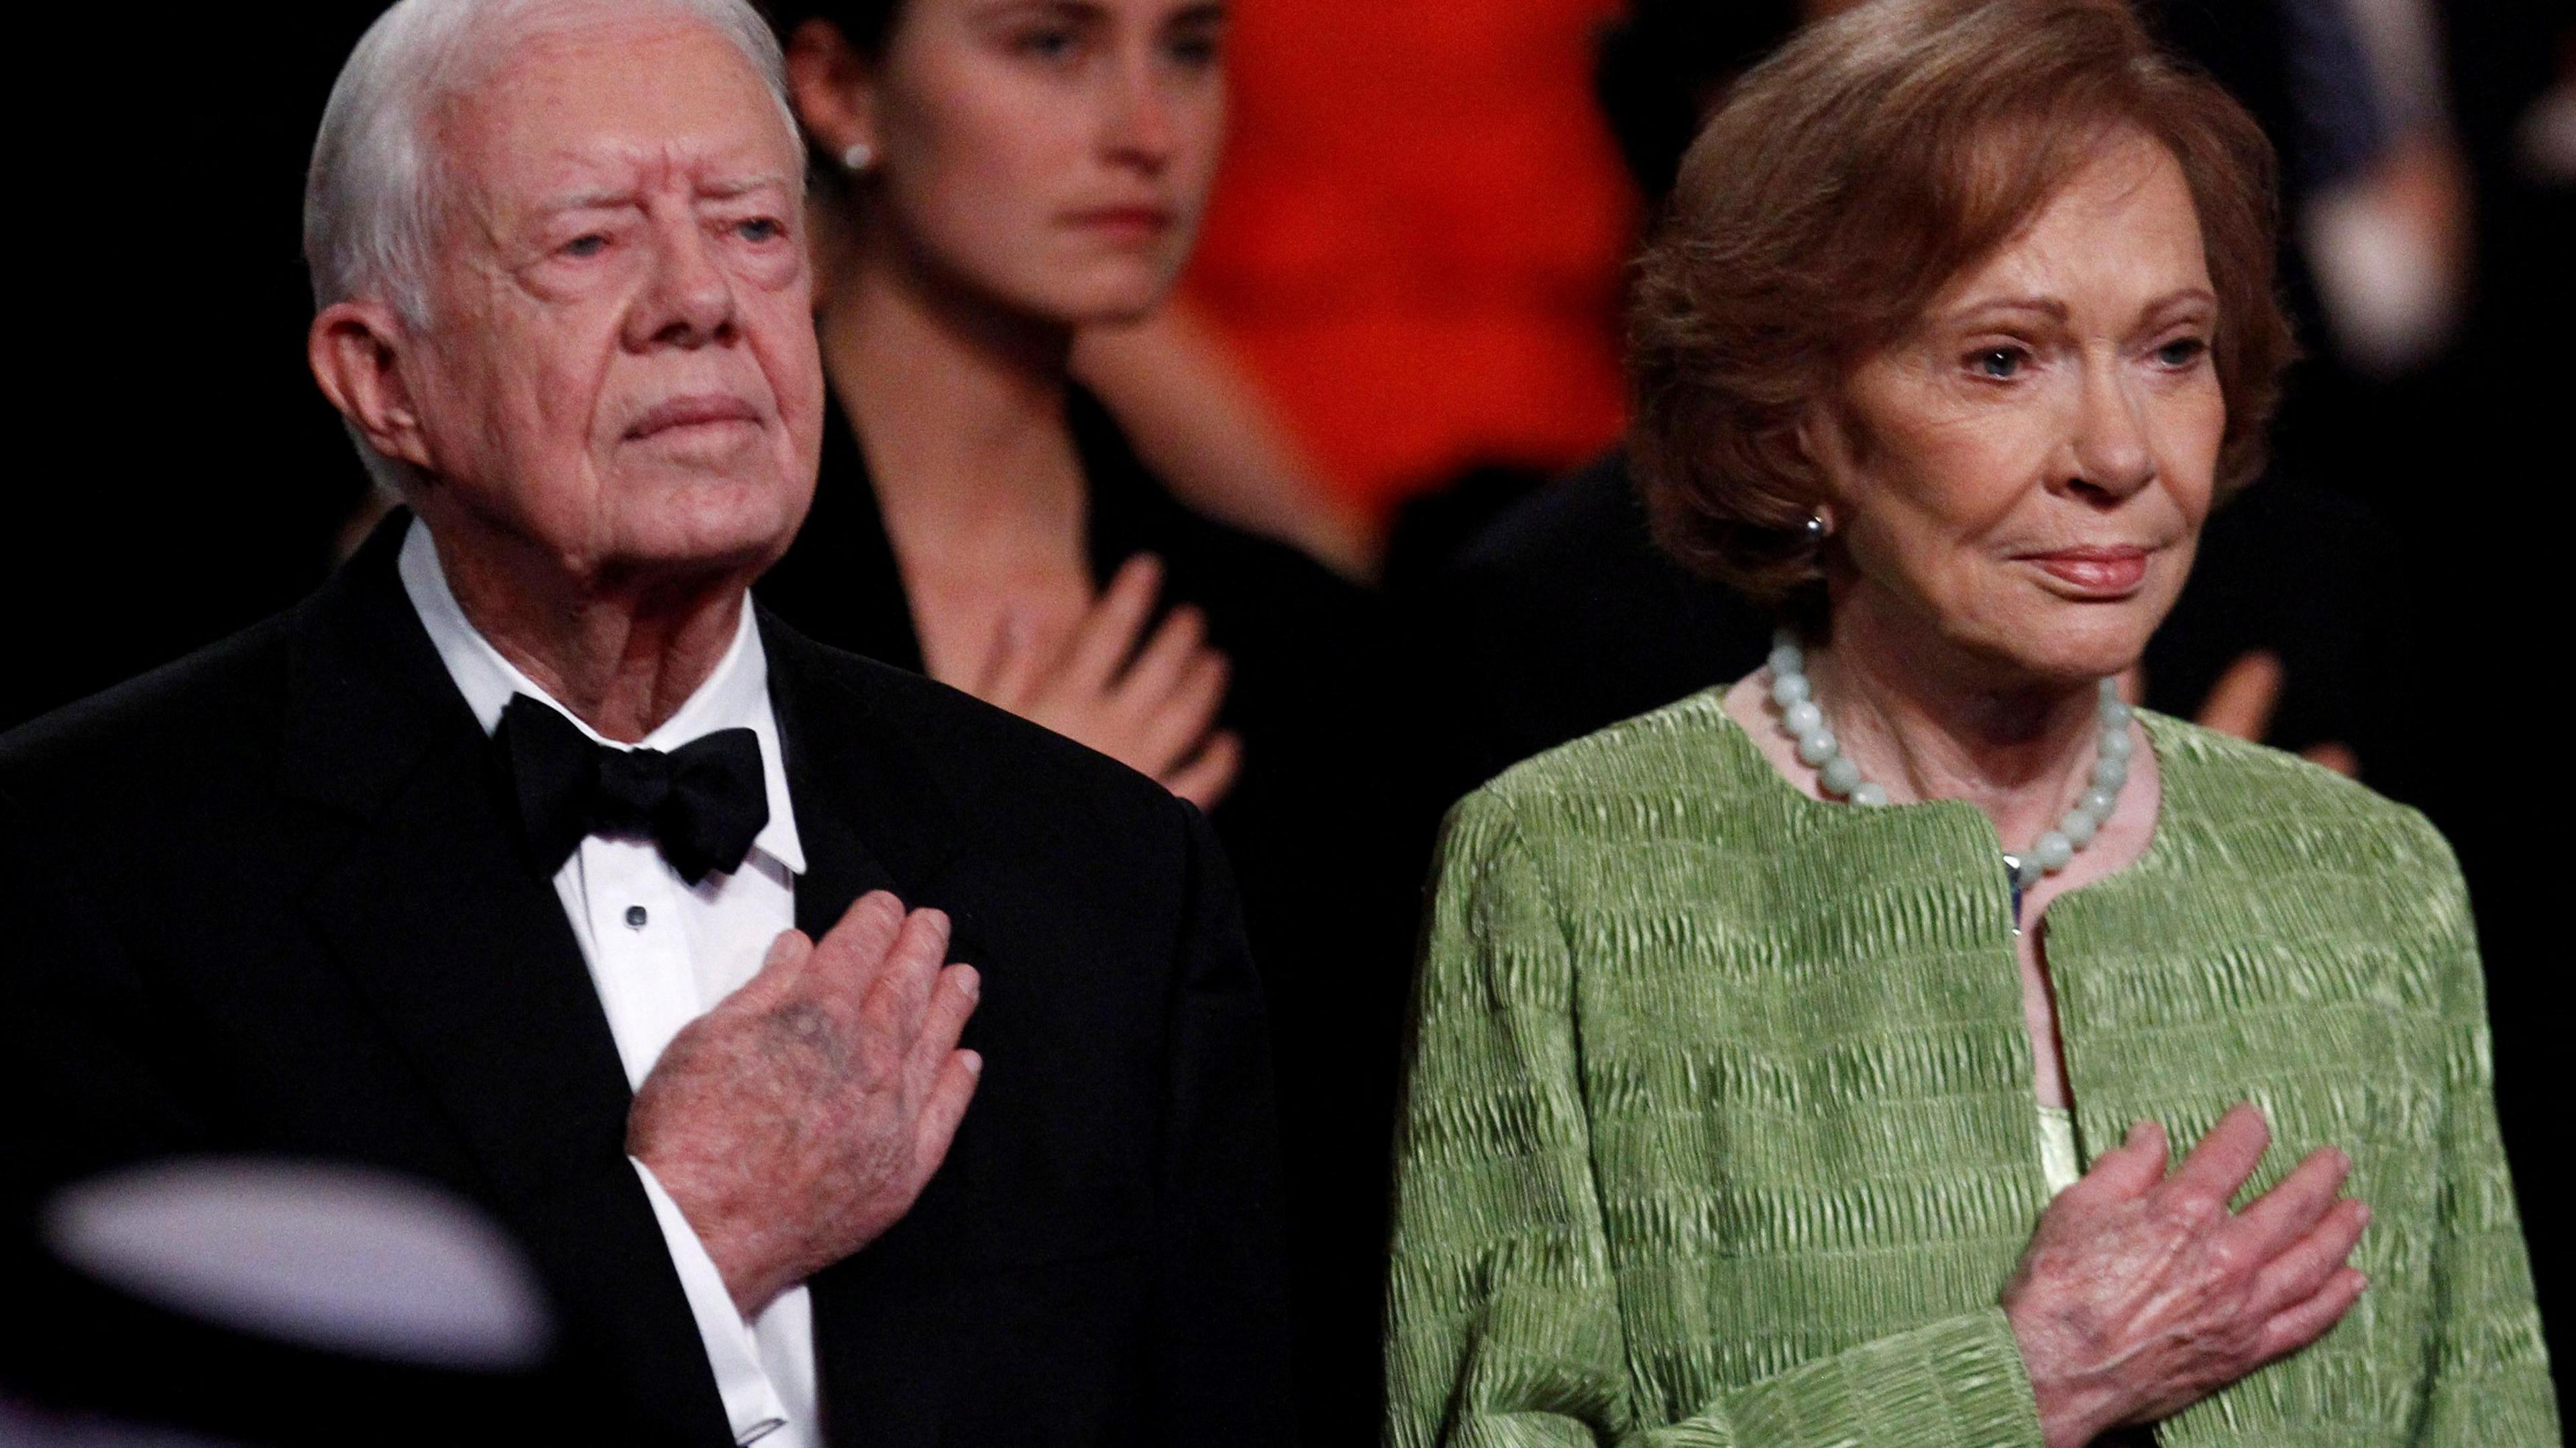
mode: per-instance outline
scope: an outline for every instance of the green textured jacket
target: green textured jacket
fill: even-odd
[[[1780,777],[1710,692],[1567,745],[1509,771],[1453,810],[1440,853],[1401,1125],[1388,1313],[1391,1445],[1681,1444],[1776,1448],[2041,1444],[2032,1389],[1998,1299],[2048,1197],[2036,1143],[2034,1080],[1996,834],[1974,807],[1953,803],[1869,810],[1811,800]],[[2143,1116],[2164,1122],[2180,1153],[2239,1098],[2259,1103],[2276,1133],[2249,1195],[2322,1143],[2345,1148],[2374,1217],[2355,1258],[2373,1285],[2327,1338],[2159,1425],[2162,1444],[2543,1445],[2560,1439],[2524,1244],[2495,1122],[2481,971],[2464,889],[2446,842],[2417,814],[2311,765],[2167,718],[2145,715],[2164,791],[2152,842],[2135,865],[2052,902],[2045,925],[2075,1114],[2086,1161]]]

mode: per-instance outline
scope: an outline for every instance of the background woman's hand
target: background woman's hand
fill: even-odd
[[[1229,790],[1241,765],[1241,741],[1214,725],[1229,682],[1229,662],[1206,641],[1203,615],[1188,604],[1174,607],[1147,638],[1162,577],[1159,562],[1145,554],[1128,559],[1059,648],[1039,647],[1016,615],[1006,615],[992,653],[969,692],[1134,767],[1206,810]]]
[[[2257,649],[2238,656],[2213,684],[2193,720],[2204,727],[2255,743],[2265,743],[2286,681],[2280,657],[2267,650]],[[2348,777],[2359,777],[2362,762],[2352,747],[2338,740],[2318,741],[2299,752],[2302,758]],[[2142,668],[2133,666],[2121,679],[2121,695],[2132,704],[2143,702],[2145,681]]]
[[[2043,1430],[2050,1448],[2078,1448],[2109,1429],[2160,1420],[2320,1338],[2341,1318],[2367,1284],[2347,1262],[2369,1216],[2366,1204],[2337,1197],[2352,1164],[2341,1151],[2322,1147],[2239,1214],[2227,1209],[2270,1143],[2260,1110],[2241,1103],[2217,1124],[2178,1169],[2167,1175],[2168,1145],[2160,1126],[2144,1121],[2046,1210],[2003,1300],[2036,1391]]]

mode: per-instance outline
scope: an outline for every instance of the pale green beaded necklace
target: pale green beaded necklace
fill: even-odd
[[[2089,786],[2053,829],[2044,832],[2023,852],[2004,851],[2002,859],[2011,890],[2015,933],[2021,929],[2022,899],[2027,889],[2063,869],[2092,841],[2113,812],[2126,781],[2134,744],[2129,728],[2133,712],[2118,696],[2115,680],[2105,678],[2100,685],[2096,755]],[[1777,632],[1769,659],[1770,697],[1784,733],[1794,741],[1799,760],[1816,771],[1821,792],[1863,806],[1883,806],[1891,802],[1884,787],[1863,779],[1823,717],[1806,673],[1805,651],[1786,629]]]

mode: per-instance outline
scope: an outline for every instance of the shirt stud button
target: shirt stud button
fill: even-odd
[[[646,907],[639,905],[630,905],[624,913],[624,921],[629,928],[640,930],[647,925],[649,917]]]

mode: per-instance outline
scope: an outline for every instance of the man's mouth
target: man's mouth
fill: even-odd
[[[705,394],[670,398],[649,408],[632,423],[623,436],[630,442],[685,430],[737,424],[761,425],[763,418],[758,408],[743,398],[720,394]]]

